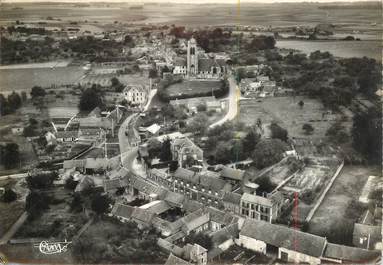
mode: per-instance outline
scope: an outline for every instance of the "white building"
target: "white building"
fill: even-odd
[[[252,219],[246,219],[239,235],[238,244],[248,249],[265,254],[273,254],[275,255],[284,262],[304,263],[313,264],[320,264],[323,257],[327,242],[326,238],[306,233],[286,227]]]
[[[126,86],[123,92],[124,97],[129,104],[134,105],[144,106],[146,104],[148,97],[148,92],[147,90],[144,86],[140,85],[129,85],[127,86]]]

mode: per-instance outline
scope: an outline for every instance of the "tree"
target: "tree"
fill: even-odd
[[[35,191],[31,191],[26,198],[26,201],[25,208],[28,213],[28,217],[32,219],[40,215],[42,211],[43,211],[49,208],[48,198],[42,193],[40,192]]]
[[[107,212],[109,208],[110,200],[108,196],[99,194],[97,194],[92,198],[91,205],[92,210],[96,212],[96,214],[100,215],[105,213]]]
[[[26,178],[27,183],[29,188],[32,189],[45,189],[49,188],[53,185],[53,181],[58,177],[58,173],[57,172],[53,172],[47,173],[38,172],[30,175]]]
[[[245,137],[242,141],[243,148],[243,152],[247,155],[250,155],[254,150],[256,145],[259,141],[260,137],[260,135],[251,130]]]
[[[207,110],[207,107],[205,103],[199,103],[201,104],[197,105],[197,111],[199,112],[203,112]]]
[[[382,156],[382,115],[378,108],[372,108],[365,112],[359,112],[354,115],[353,122],[352,133],[353,147],[371,162],[376,163],[380,161]]]
[[[1,159],[4,166],[8,169],[13,168],[18,165],[20,161],[20,157],[19,148],[18,144],[14,143],[7,143],[5,146]]]
[[[149,72],[149,78],[157,78],[158,77],[158,73],[156,69],[150,69]]]
[[[304,103],[301,99],[298,103],[299,107],[302,109],[304,105]]]
[[[6,188],[4,193],[2,197],[2,201],[8,203],[13,201],[17,199],[17,194],[11,189]]]
[[[163,161],[168,161],[172,160],[171,144],[171,140],[168,138],[164,140],[161,146],[160,156],[160,160]]]
[[[253,50],[255,51],[259,50],[274,49],[275,47],[276,42],[273,36],[266,36],[263,35],[259,36],[255,36],[248,47],[249,50]]]
[[[277,124],[274,122],[272,122],[270,126],[271,133],[271,137],[275,139],[279,139],[286,142],[288,138],[288,134],[287,130],[281,127]]]
[[[6,115],[12,112],[11,111],[11,110],[7,100],[2,93],[1,95],[0,93],[0,112],[1,116]]]
[[[269,193],[273,191],[274,190],[276,186],[271,182],[269,177],[267,176],[263,176],[254,180],[255,183],[259,185],[257,191],[261,192],[265,192]]]
[[[186,244],[189,243],[193,244],[195,243],[203,247],[208,250],[209,250],[212,248],[213,244],[212,240],[210,236],[204,233],[198,233],[192,232],[185,238],[185,242]]]
[[[98,107],[102,107],[103,102],[101,97],[94,87],[90,88],[87,88],[82,94],[80,98],[80,102],[78,108],[79,106],[80,111],[91,111],[95,108]]]
[[[65,186],[64,186],[66,189],[73,190],[75,189],[78,183],[78,181],[76,181],[72,178],[74,177],[71,177],[67,179],[65,183]]]
[[[73,198],[73,200],[71,202],[70,207],[72,211],[76,212],[80,212],[83,208],[83,203],[84,203],[82,198],[80,194],[81,193],[74,193]]]
[[[306,135],[312,134],[312,133],[314,130],[313,126],[310,124],[307,123],[303,124],[302,128],[304,131]]]
[[[124,85],[120,82],[118,78],[114,77],[112,78],[111,79],[111,86],[117,93],[118,91],[118,93],[123,91],[124,87]]]
[[[46,94],[45,90],[41,87],[37,86],[34,86],[33,88],[32,86],[31,93],[30,92],[32,99],[34,99],[38,97],[44,97]]]
[[[161,142],[160,142],[155,138],[151,138],[153,139],[149,139],[148,144],[148,149],[149,157],[152,158],[159,156],[160,152],[161,152],[162,146]]]
[[[8,96],[8,103],[13,110],[15,110],[19,108],[20,108],[20,107],[22,103],[22,101],[20,95],[14,92]]]
[[[202,113],[194,117],[191,121],[187,126],[188,131],[193,132],[196,134],[198,134],[203,135],[206,131],[208,122],[208,118],[206,114]]]
[[[283,157],[284,152],[287,150],[287,144],[282,141],[278,139],[267,139],[265,140],[261,140],[256,146],[254,151],[252,155],[253,161],[254,161],[257,168],[260,169],[270,166],[280,161]]]
[[[175,172],[178,168],[179,166],[178,161],[171,161],[169,165],[169,171],[171,172]]]

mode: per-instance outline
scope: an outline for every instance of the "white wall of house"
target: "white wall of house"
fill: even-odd
[[[220,244],[218,247],[219,248],[224,251],[225,251],[231,247],[231,246],[235,244],[232,238],[229,239]]]
[[[219,223],[212,221],[210,222],[211,226],[211,230],[214,231],[220,230],[222,227],[223,226]]]
[[[239,240],[238,238],[237,243],[238,245],[251,250],[265,254],[266,254],[266,243],[262,241],[257,240],[253,238],[248,237],[243,235],[239,235]]]
[[[282,252],[287,254],[288,256],[288,262],[302,263],[305,262],[311,264],[320,264],[321,262],[321,260],[319,258],[310,256],[302,253],[297,252],[283,248],[279,248],[278,254],[278,258],[282,259]]]

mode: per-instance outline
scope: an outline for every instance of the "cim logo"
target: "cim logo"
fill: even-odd
[[[68,249],[68,245],[72,243],[66,240],[63,242],[57,242],[41,241],[39,245],[35,246],[38,247],[41,253],[49,255],[53,254],[57,254],[66,252]]]

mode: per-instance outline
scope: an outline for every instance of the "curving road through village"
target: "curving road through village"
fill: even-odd
[[[213,128],[217,126],[221,125],[226,122],[232,120],[237,116],[239,108],[238,103],[239,103],[240,95],[240,91],[236,83],[234,76],[231,73],[228,78],[229,86],[229,95],[227,96],[228,106],[228,110],[225,116],[220,120],[210,125],[209,128]]]

